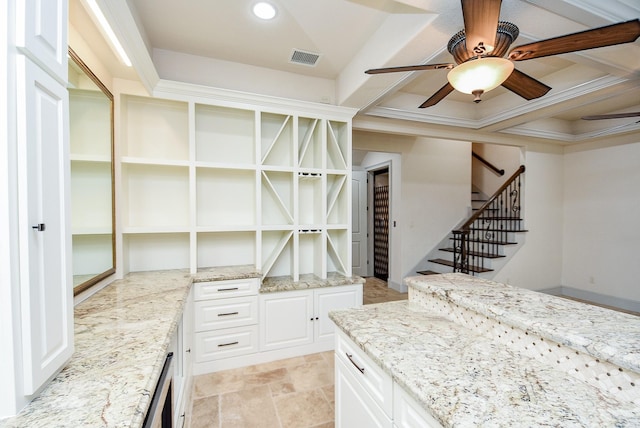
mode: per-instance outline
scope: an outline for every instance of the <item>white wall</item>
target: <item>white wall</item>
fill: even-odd
[[[529,232],[518,234],[518,246],[508,246],[504,249],[511,257],[495,275],[492,280],[535,290],[549,289],[560,286],[561,282],[563,249],[562,233],[563,217],[563,155],[557,150],[551,153],[537,152],[525,152],[525,165],[523,199],[524,226]]]
[[[414,275],[413,267],[461,220],[467,215],[470,201],[471,163],[471,143],[467,142],[354,131],[353,142],[353,149],[386,152],[398,152],[401,157],[401,194],[399,203],[392,202],[394,209],[392,221],[397,220],[395,244],[391,246],[390,273],[390,285],[397,289],[405,276]],[[392,174],[392,192],[394,179]]]
[[[472,148],[473,152],[479,155],[499,169],[502,169],[506,172],[501,176],[499,175],[475,158],[472,159],[472,183],[482,192],[487,196],[492,196],[499,187],[522,165],[521,152],[522,148],[513,146],[478,143],[473,143]]]
[[[640,227],[638,222],[640,218],[640,143],[564,154],[564,250],[562,255],[564,263],[562,284],[567,287],[640,303],[640,290],[638,286],[640,275]]]

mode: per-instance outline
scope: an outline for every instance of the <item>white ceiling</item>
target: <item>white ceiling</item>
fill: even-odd
[[[454,62],[445,47],[451,36],[463,27],[460,2],[449,0],[271,0],[279,12],[273,21],[261,21],[249,13],[255,0],[127,0],[128,6],[114,6],[114,2],[98,0],[116,33],[124,42],[142,81],[152,86],[154,72],[161,80],[176,80],[268,95],[341,105],[360,109],[353,127],[389,130],[396,124],[425,133],[434,128],[440,137],[450,130],[479,136],[496,135],[570,145],[616,138],[637,142],[640,129],[639,118],[587,122],[579,118],[584,115],[640,110],[640,42],[515,63],[516,68],[552,87],[548,94],[536,100],[527,101],[501,87],[483,95],[482,103],[474,104],[471,96],[453,92],[434,107],[417,109],[420,104],[446,83],[446,70],[423,71],[369,76],[363,73],[368,68],[425,63]],[[640,17],[640,0],[502,0],[501,19],[517,24],[521,33],[513,46]],[[294,49],[320,54],[316,67],[294,64],[288,61]],[[75,27],[83,27],[84,17],[72,6],[82,0],[72,0],[69,17]],[[131,72],[118,65],[112,75],[130,78]]]

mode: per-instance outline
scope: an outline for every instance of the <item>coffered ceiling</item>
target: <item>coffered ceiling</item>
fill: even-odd
[[[417,107],[447,82],[447,69],[375,75],[364,75],[365,69],[413,64],[454,62],[446,47],[450,37],[464,27],[460,2],[449,0],[271,0],[278,13],[272,21],[261,21],[250,13],[255,0],[129,0],[122,6],[106,0],[98,0],[114,30],[124,42],[140,78],[150,91],[162,81],[176,80],[240,91],[353,107],[359,110],[353,126],[390,131],[396,126],[429,134],[429,130],[437,130],[438,136],[445,132],[532,139],[560,145],[571,145],[622,137],[637,142],[640,131],[640,118],[584,121],[581,116],[640,110],[640,39],[633,43],[517,62],[516,68],[551,87],[551,91],[543,97],[528,101],[502,87],[484,94],[479,105],[472,102],[473,96],[454,92],[435,106],[423,109]],[[513,46],[607,25],[640,17],[640,1],[631,0],[503,0],[500,19],[518,25],[520,34]],[[294,50],[319,55],[315,66],[303,65],[289,61]]]

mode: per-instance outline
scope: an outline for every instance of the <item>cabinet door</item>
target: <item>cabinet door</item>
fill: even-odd
[[[17,21],[16,21],[17,45],[24,48],[24,53],[47,68],[63,82],[67,80],[68,65],[67,60],[67,23],[68,17],[66,0],[22,0],[16,2]]]
[[[280,293],[269,293],[261,295],[260,328],[260,350],[265,351],[309,344],[313,342],[313,292],[309,291],[292,291]]]
[[[67,188],[69,181],[68,136],[68,93],[66,89],[33,63],[20,55],[17,61],[19,78],[18,101],[19,226],[20,246],[22,340],[24,365],[24,390],[26,395],[32,394],[63,366],[73,353],[73,301],[70,262],[70,234],[68,216],[68,195]]]
[[[392,427],[392,423],[390,419],[370,397],[363,386],[357,381],[349,369],[341,359],[336,358],[335,365],[335,428],[367,427]]]
[[[334,330],[335,326],[332,320],[329,318],[328,313],[333,310],[348,308],[359,306],[362,304],[362,287],[359,283],[358,285],[333,287],[330,289],[315,291],[315,308],[314,312],[318,318],[315,322],[315,334],[316,340],[334,341]]]

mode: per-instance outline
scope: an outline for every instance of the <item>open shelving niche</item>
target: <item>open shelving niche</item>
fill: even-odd
[[[163,99],[121,94],[120,116],[123,141],[120,156],[121,179],[122,235],[121,241],[125,272],[187,267],[194,274],[199,268],[232,265],[254,265],[266,276],[289,276],[294,280],[307,273],[325,279],[329,271],[351,276],[350,219],[351,118],[354,111],[337,107],[322,106],[320,112],[296,114],[299,108],[274,105],[267,109],[261,104],[173,95]]]

